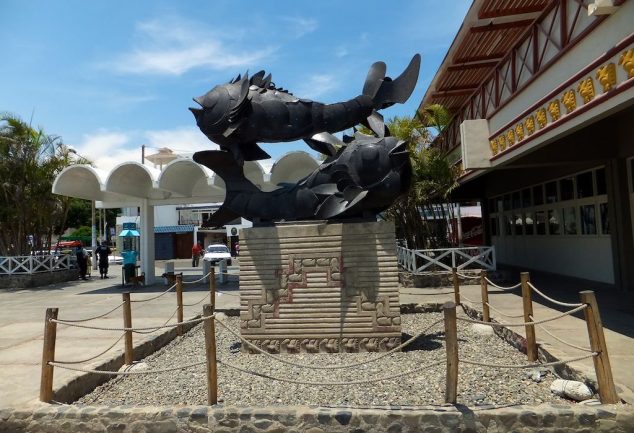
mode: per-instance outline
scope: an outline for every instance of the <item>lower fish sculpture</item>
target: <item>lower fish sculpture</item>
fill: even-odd
[[[332,156],[337,152],[330,134],[351,128],[363,123],[380,136],[384,133],[383,117],[376,111],[394,104],[406,102],[413,91],[418,78],[420,66],[420,55],[416,54],[402,74],[394,80],[386,76],[386,63],[377,61],[370,68],[361,94],[345,102],[326,104],[298,97],[273,83],[269,73],[265,78],[265,72],[261,71],[250,77],[246,73],[243,77],[239,75],[229,83],[217,86],[202,96],[193,99],[202,108],[190,108],[201,131],[222,149],[231,152],[238,164],[242,165],[244,161],[271,158],[257,143],[285,142],[303,139],[312,148],[325,155]]]
[[[394,200],[409,189],[411,174],[411,167],[406,143],[393,137],[373,137],[357,133],[351,142],[342,147],[311,174],[294,185],[283,185],[273,192],[263,192],[244,176],[243,168],[228,151],[203,151],[193,154],[194,161],[210,168],[226,182],[226,197],[220,209],[212,215],[205,227],[219,227],[241,216],[255,223],[279,221],[365,218],[372,217],[389,207]]]

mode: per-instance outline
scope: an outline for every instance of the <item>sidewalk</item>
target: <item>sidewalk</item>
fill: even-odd
[[[30,289],[0,290],[0,304],[3,308],[3,313],[0,317],[0,407],[17,407],[38,402],[45,310],[49,307],[59,307],[58,319],[79,319],[100,315],[122,303],[122,291],[130,291],[132,300],[146,299],[164,292],[169,286],[161,283],[135,289],[131,285],[121,288],[121,265],[110,265],[109,279],[100,279],[97,272],[89,281],[74,281]],[[57,330],[56,358],[60,360],[76,360],[85,359],[97,354],[115,342],[121,335],[122,331],[103,331],[58,325]],[[173,291],[153,301],[132,304],[132,327],[147,327],[163,325],[176,309],[176,298]],[[196,306],[184,307],[184,320],[202,314],[202,305],[208,302],[208,283],[184,284],[183,304],[196,303],[207,295],[207,299]],[[237,277],[230,277],[228,284],[217,286],[216,305],[218,309],[239,308]],[[104,318],[84,323],[88,325],[123,328],[122,312],[120,308]],[[93,368],[123,352],[124,343],[122,339],[114,349],[81,366]],[[54,374],[54,390],[83,373],[56,368]],[[182,269],[185,282],[201,278],[202,267]],[[132,334],[135,346],[151,339],[162,330],[152,334]],[[164,269],[156,267],[157,275],[161,275]]]
[[[120,266],[111,265],[110,279],[102,280],[93,276],[90,281],[74,281],[40,288],[0,291],[0,303],[3,307],[3,313],[0,317],[0,407],[17,407],[38,403],[44,319],[46,307],[59,307],[59,319],[75,319],[95,316],[107,312],[121,303],[123,290],[133,291],[132,300],[151,298],[166,290],[168,286],[161,284],[135,289],[121,287]],[[623,294],[601,289],[597,295],[618,394],[629,403],[634,402],[634,316],[631,300]],[[109,346],[121,335],[121,331],[102,331],[58,325],[56,359],[71,360],[88,358]],[[133,304],[133,327],[161,326],[176,310],[175,294],[169,293],[153,301]],[[571,343],[585,347],[589,346],[585,322],[581,318],[568,316],[544,325],[550,332]],[[440,288],[401,288],[400,303],[443,303],[454,299],[452,287]],[[533,278],[533,284],[552,297],[567,302],[578,302],[578,292],[588,287],[570,287],[566,281]],[[559,359],[576,358],[584,353],[557,342],[537,327],[537,342]],[[230,277],[228,284],[217,286],[217,308],[239,308],[237,277]],[[507,292],[490,295],[490,303],[508,315],[522,314],[521,296]],[[208,291],[208,284],[200,283],[184,285],[184,304],[194,303],[204,298]],[[537,320],[557,315],[565,310],[547,306],[543,300],[534,297],[534,314]],[[184,273],[184,281],[194,281],[202,276],[202,268],[191,268],[187,260],[176,263],[176,271]],[[123,327],[122,312],[118,310],[108,316],[88,323],[104,327]],[[53,388],[57,388],[83,373],[55,368]],[[90,362],[86,366],[94,367],[123,352],[123,340],[114,349]],[[480,300],[480,285],[461,286],[461,295],[474,301]],[[587,375],[594,375],[593,362],[589,359],[570,364]],[[185,309],[185,320],[200,314],[205,300],[199,304]],[[134,333],[135,346],[149,340],[153,335]],[[519,322],[521,319],[506,319],[491,310],[491,316],[500,322]],[[157,264],[156,275],[163,274],[162,264]],[[515,327],[514,331],[524,335],[524,327]],[[237,267],[231,266],[228,271],[237,273]],[[481,309],[480,304],[474,303],[473,308]]]

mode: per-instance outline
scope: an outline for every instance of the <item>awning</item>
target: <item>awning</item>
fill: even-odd
[[[135,230],[124,230],[118,235],[121,237],[139,237],[140,235],[139,231]]]

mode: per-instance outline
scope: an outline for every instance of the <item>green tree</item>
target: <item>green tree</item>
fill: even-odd
[[[69,204],[69,198],[52,194],[52,184],[56,176],[66,167],[74,163],[87,161],[73,159],[68,148],[64,145],[60,137],[46,134],[41,128],[35,128],[14,115],[3,112],[0,116],[0,255],[23,255],[49,247],[55,228],[64,226]]]

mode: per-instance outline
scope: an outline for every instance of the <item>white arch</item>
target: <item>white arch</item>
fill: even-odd
[[[275,186],[281,183],[294,183],[310,174],[319,167],[319,162],[306,152],[302,151],[292,151],[285,154],[278,160],[274,164],[271,169],[270,183]]]

